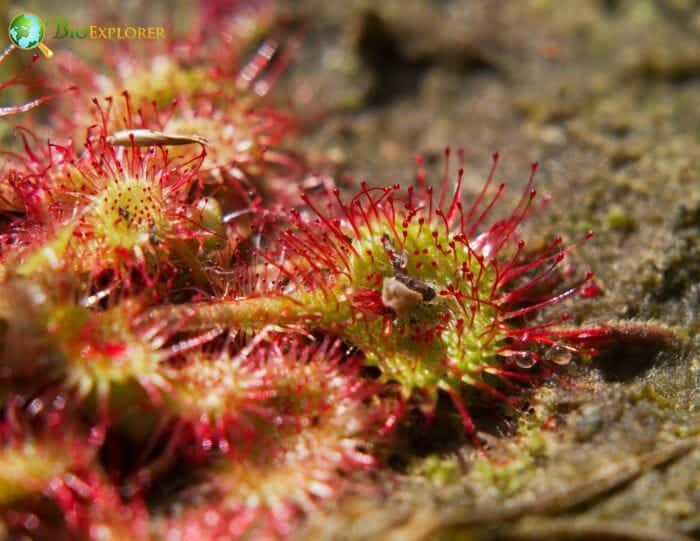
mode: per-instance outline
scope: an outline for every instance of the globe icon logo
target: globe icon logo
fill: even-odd
[[[13,45],[21,49],[33,49],[38,47],[44,55],[49,58],[53,55],[52,51],[42,43],[45,33],[45,27],[43,21],[36,15],[29,13],[23,13],[14,17],[10,23],[8,33],[11,41]]]

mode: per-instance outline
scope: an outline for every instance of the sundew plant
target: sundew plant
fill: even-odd
[[[106,48],[100,63],[65,50],[34,66],[43,95],[25,104],[0,108],[18,126],[2,157],[0,185],[0,539],[182,540],[291,538],[353,498],[387,497],[407,474],[414,452],[410,445],[442,423],[472,462],[507,472],[516,459],[496,459],[484,423],[523,416],[541,385],[577,385],[565,374],[569,366],[588,364],[613,340],[656,342],[672,339],[670,329],[638,323],[582,322],[569,314],[578,302],[593,303],[603,291],[593,273],[574,255],[594,234],[560,235],[541,225],[549,200],[538,186],[538,163],[522,164],[523,178],[502,182],[497,151],[472,162],[459,147],[445,148],[439,173],[418,158],[413,177],[356,182],[306,147],[304,138],[334,114],[307,115],[295,102],[303,92],[283,80],[305,35],[272,0],[203,3],[194,10],[191,29],[145,45],[137,55],[134,42]],[[523,425],[503,437],[537,439],[537,429]],[[21,74],[2,83],[2,88],[18,86]],[[489,422],[473,412],[491,410]],[[39,106],[40,117],[21,116]]]

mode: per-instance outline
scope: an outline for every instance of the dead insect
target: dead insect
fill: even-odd
[[[124,207],[123,206],[119,206],[118,211],[119,215],[126,220],[128,220],[130,216],[130,214],[128,210]]]
[[[397,251],[394,248],[388,236],[385,233],[381,238],[382,245],[390,259],[394,274],[401,273],[405,273],[408,262],[408,254],[405,250]]]
[[[149,129],[129,129],[118,131],[108,136],[106,140],[109,144],[117,146],[127,146],[180,145],[195,144],[207,145],[209,141],[205,138],[194,134],[188,135],[174,134],[161,132]]]
[[[385,277],[383,281],[381,297],[382,303],[388,308],[392,310],[398,315],[405,314],[409,312],[423,301],[422,294],[410,288],[395,277]]]
[[[384,278],[382,288],[382,301],[384,305],[400,315],[406,312],[422,302],[429,302],[435,298],[436,294],[434,289],[426,282],[406,274],[406,269],[408,265],[408,253],[404,250],[396,251],[387,235],[383,235],[381,241],[390,259],[394,276]]]
[[[420,294],[422,297],[423,302],[429,302],[435,298],[436,294],[434,289],[424,281],[417,279],[406,274],[395,274],[395,279],[413,291]]]

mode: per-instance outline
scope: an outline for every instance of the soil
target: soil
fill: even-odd
[[[500,151],[499,173],[513,199],[519,195],[533,161],[540,162],[536,189],[551,196],[551,203],[531,222],[529,238],[561,236],[573,241],[592,229],[596,236],[577,251],[576,268],[593,270],[604,294],[591,299],[575,299],[566,307],[580,323],[635,321],[654,329],[672,329],[675,338],[657,343],[626,338],[589,363],[577,363],[531,395],[529,411],[514,411],[494,421],[492,412],[477,413],[489,442],[489,457],[479,457],[451,424],[409,434],[413,453],[400,458],[402,476],[387,489],[386,500],[353,499],[305,532],[303,537],[345,539],[641,539],[700,539],[700,337],[700,50],[700,6],[691,0],[534,0],[524,1],[400,0],[339,2],[296,0],[287,2],[288,13],[300,25],[301,45],[287,83],[293,103],[301,103],[310,127],[299,146],[319,163],[336,164],[355,178],[377,183],[412,182],[415,155],[424,155],[436,179],[441,175],[444,147],[464,148],[467,190],[477,193],[489,168],[491,152]]]

